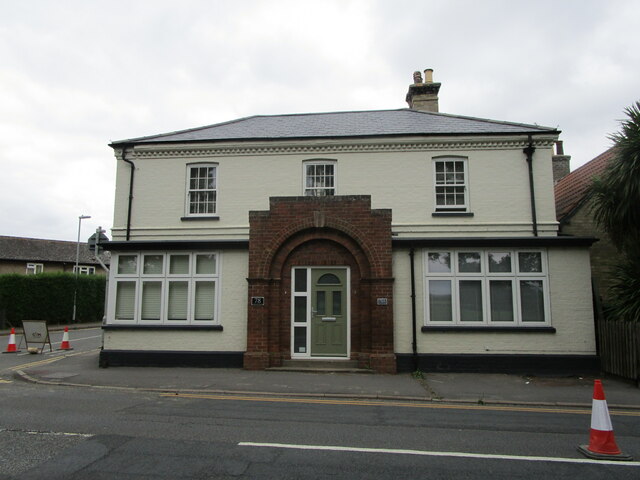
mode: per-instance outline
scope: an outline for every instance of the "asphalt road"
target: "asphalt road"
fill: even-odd
[[[576,451],[577,445],[588,441],[589,415],[573,409],[439,405],[430,403],[388,402],[238,396],[167,394],[27,384],[17,380],[1,384],[0,479],[118,479],[299,478],[366,479],[430,478],[526,478],[637,479],[640,475],[640,463],[590,463]],[[615,414],[616,439],[629,453],[640,454],[640,413]]]

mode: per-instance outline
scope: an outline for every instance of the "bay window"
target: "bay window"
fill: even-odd
[[[178,252],[154,253],[119,254],[116,258],[113,280],[115,295],[110,306],[110,319],[115,323],[183,325],[218,324],[217,312],[219,285],[218,254],[211,252],[182,253]]]
[[[426,325],[479,326],[532,326],[549,324],[548,274],[546,268],[546,256],[544,251],[497,250],[454,250],[442,249],[425,251]]]

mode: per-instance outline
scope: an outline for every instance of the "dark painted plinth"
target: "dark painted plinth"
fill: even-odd
[[[464,354],[419,354],[417,358],[417,368],[423,372],[482,373],[505,373],[516,374],[561,375],[592,374],[600,371],[600,362],[598,356],[572,355],[486,355]],[[398,372],[411,372],[417,370],[412,354],[396,354]]]
[[[101,368],[120,366],[131,366],[170,367],[190,367],[223,368],[242,368],[243,364],[243,356],[244,352],[200,352],[178,351],[135,351],[113,350],[102,350],[100,353],[99,364]]]

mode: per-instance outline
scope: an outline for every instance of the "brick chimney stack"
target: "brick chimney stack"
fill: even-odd
[[[554,185],[560,180],[570,173],[570,162],[571,156],[564,154],[563,143],[562,141],[556,141],[556,153],[552,156],[552,160],[553,176]]]
[[[409,86],[409,90],[406,96],[406,101],[411,109],[432,112],[439,112],[438,99],[438,94],[441,84],[433,82],[433,69],[426,69],[424,72],[424,83],[421,72],[417,71],[413,75],[414,83]]]

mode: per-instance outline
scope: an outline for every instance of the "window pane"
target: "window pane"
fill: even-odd
[[[189,255],[170,255],[170,274],[189,274]]]
[[[494,273],[508,273],[512,272],[511,259],[511,254],[507,252],[507,253],[490,252],[488,255],[489,263],[489,272]]]
[[[169,283],[168,308],[168,320],[187,320],[188,294],[188,282],[184,281]]]
[[[307,292],[307,269],[295,269],[294,274],[295,292]]]
[[[294,297],[294,322],[307,322],[307,297]]]
[[[451,256],[449,252],[428,252],[428,260],[427,258],[428,266],[428,271],[431,273],[451,273]]]
[[[336,275],[332,274],[324,274],[319,278],[317,282],[318,284],[327,285],[338,285],[341,283],[339,278]]]
[[[333,299],[332,306],[333,304],[332,310],[332,314],[335,315],[341,315],[342,313],[342,292],[340,291],[335,291],[333,292],[332,293],[332,301]]]
[[[141,320],[154,320],[158,321],[161,319],[160,315],[162,282],[156,281],[145,281],[142,285],[142,297],[141,316]]]
[[[212,275],[216,273],[216,258],[215,254],[197,254],[196,257],[196,274],[208,274]]]
[[[491,321],[507,321],[512,322],[514,321],[513,308],[513,302],[512,281],[508,280],[497,280],[493,281],[490,281],[490,295],[491,317]]]
[[[316,294],[316,314],[319,315],[325,315],[326,309],[325,292],[323,291],[317,291]]]
[[[518,255],[519,267],[519,271],[523,273],[542,273],[542,260],[540,252],[519,252]]]
[[[452,297],[451,280],[431,280],[429,283],[429,318],[431,322],[452,321]]]
[[[479,252],[459,252],[458,255],[458,264],[459,272],[464,273],[481,273],[481,256]]]
[[[523,322],[545,322],[544,305],[543,280],[521,280],[520,283],[521,307],[522,319]]]
[[[117,282],[116,295],[115,320],[134,320],[136,281],[130,281],[128,282]]]
[[[118,260],[118,269],[117,274],[137,274],[137,255],[119,255]]]
[[[461,280],[459,283],[460,307],[460,320],[464,322],[479,322],[483,321],[482,292],[482,282],[478,280]]]
[[[163,274],[163,255],[144,255],[143,260],[143,274]]]
[[[195,305],[194,320],[204,320],[213,321],[214,319],[215,305],[215,282],[211,281],[197,281],[195,285]]]
[[[306,327],[294,327],[294,353],[306,353],[306,343],[307,331]]]

